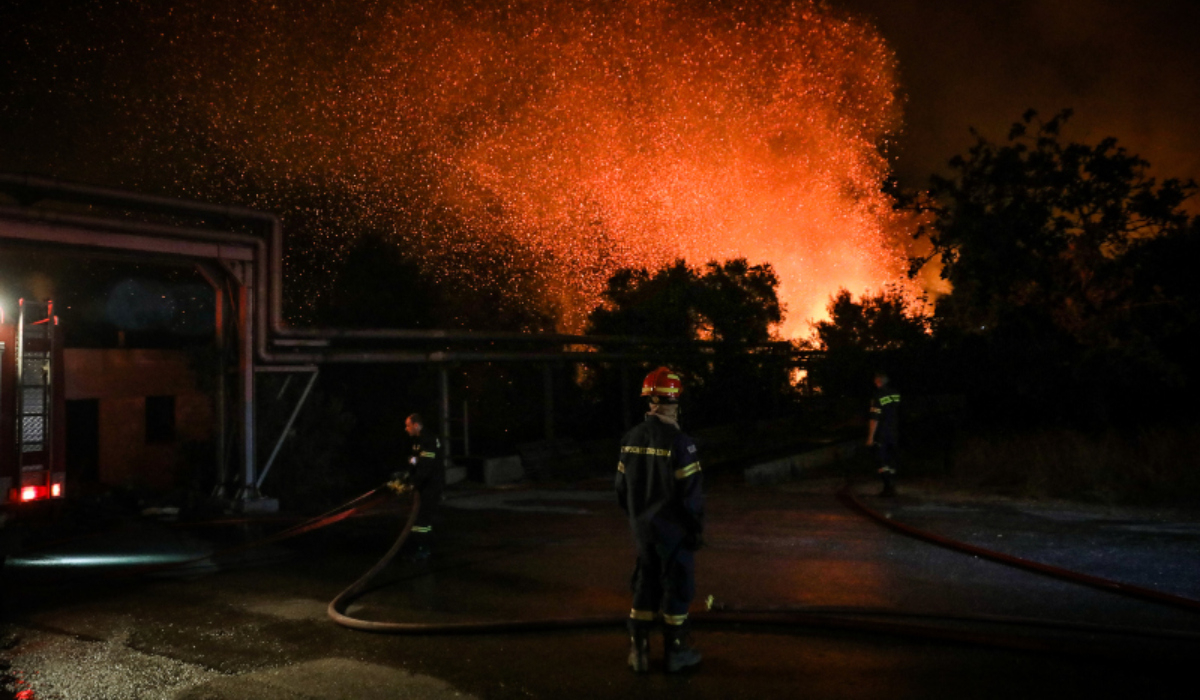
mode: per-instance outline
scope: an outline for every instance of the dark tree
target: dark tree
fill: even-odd
[[[721,341],[738,344],[763,343],[771,340],[773,328],[782,321],[784,310],[777,297],[778,278],[770,264],[750,266],[745,259],[736,259],[720,263],[713,261],[698,269],[691,268],[681,259],[652,273],[644,269],[621,269],[611,277],[602,295],[605,302],[589,315],[589,332],[596,334]]]
[[[681,339],[698,338],[696,318],[693,312],[697,290],[696,273],[682,260],[678,260],[672,265],[663,267],[652,274],[645,269],[620,269],[610,278],[602,295],[604,303],[593,311],[588,317],[588,332],[597,335],[632,336]]]
[[[920,307],[898,287],[889,286],[877,295],[862,295],[856,302],[849,291],[843,288],[831,298],[827,309],[831,318],[827,321],[820,321],[814,324],[815,341],[819,349],[829,352],[851,349],[870,352],[899,349],[928,341],[929,320]]]
[[[815,323],[810,345],[824,352],[824,356],[814,365],[809,380],[824,393],[833,396],[862,396],[870,391],[872,372],[882,369],[905,380],[922,373],[916,368],[922,357],[928,357],[931,343],[930,320],[919,303],[898,287],[890,286],[875,295],[863,294],[856,301],[848,290],[842,289],[830,299],[828,306],[829,320]]]
[[[1124,346],[1152,355],[1175,385],[1195,386],[1200,375],[1200,369],[1194,359],[1196,348],[1200,346],[1200,286],[1196,282],[1195,264],[1200,258],[1200,217],[1196,217],[1187,227],[1171,231],[1131,250],[1127,257],[1133,284],[1121,334],[1130,340]]]
[[[682,356],[678,350],[658,364],[669,364],[687,374],[689,413],[700,422],[724,422],[760,416],[770,412],[791,390],[785,354],[761,345],[772,340],[776,326],[783,320],[784,309],[777,297],[778,278],[770,264],[750,265],[744,258],[723,262],[710,262],[699,268],[690,268],[683,259],[652,272],[645,269],[622,269],[611,277],[602,296],[604,303],[589,315],[588,333],[599,335],[626,336],[717,342],[709,351],[701,352],[696,346],[686,347]]]
[[[769,264],[750,266],[745,259],[734,259],[721,264],[709,262],[698,279],[699,285],[696,312],[697,328],[701,336],[730,343],[763,343],[772,339],[773,330],[783,319],[785,309],[780,303],[777,296],[778,278]]]
[[[1092,145],[1062,142],[1059,131],[1072,114],[1066,110],[1043,123],[1032,109],[1010,129],[1006,144],[995,144],[980,135],[965,157],[957,156],[950,161],[951,177],[933,176],[927,204],[934,221],[920,232],[932,245],[932,255],[912,261],[914,271],[934,257],[941,258],[941,276],[952,284],[954,291],[939,304],[939,319],[962,330],[983,330],[1004,325],[1048,325],[1087,346],[1107,342],[1113,319],[1130,301],[1133,280],[1126,256],[1134,246],[1186,225],[1187,217],[1180,205],[1195,191],[1194,183],[1172,179],[1159,183],[1145,173],[1149,163],[1119,147],[1113,137]]]
[[[1037,421],[1049,418],[1099,425],[1111,423],[1119,412],[1140,420],[1148,395],[1179,382],[1180,369],[1163,355],[1163,327],[1189,325],[1180,293],[1167,294],[1159,278],[1169,267],[1169,250],[1186,249],[1188,218],[1181,205],[1196,191],[1195,182],[1149,178],[1147,162],[1121,148],[1113,137],[1092,145],[1065,141],[1060,132],[1072,113],[1065,111],[1044,122],[1031,109],[1012,127],[1004,143],[996,144],[979,135],[967,154],[950,160],[951,176],[934,176],[923,206],[931,221],[920,233],[932,244],[930,256],[913,260],[913,272],[935,257],[941,260],[941,276],[952,284],[952,292],[938,301],[934,323],[939,342],[969,369],[970,381],[999,415]]]

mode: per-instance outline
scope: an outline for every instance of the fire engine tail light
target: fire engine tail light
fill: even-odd
[[[19,492],[19,500],[22,502],[28,502],[40,500],[48,498],[58,498],[62,496],[63,492],[63,485],[60,483],[55,483],[48,487],[32,485],[22,487]]]

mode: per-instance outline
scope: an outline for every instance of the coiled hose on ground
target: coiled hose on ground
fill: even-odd
[[[953,615],[925,615],[864,608],[780,608],[750,609],[714,600],[709,597],[709,610],[689,616],[692,621],[703,625],[728,625],[781,630],[796,627],[891,634],[1037,652],[1058,652],[1121,657],[1129,652],[1104,643],[1102,638],[1138,638],[1172,643],[1185,642],[1200,645],[1200,635],[1184,632],[995,616]],[[350,629],[378,633],[418,635],[500,633],[623,627],[627,618],[622,615],[590,617],[432,623],[406,623],[363,620],[345,614],[348,607],[397,556],[407,540],[420,508],[419,494],[415,493],[408,519],[393,545],[374,566],[338,595],[328,604],[327,613],[333,622]],[[847,504],[889,526],[897,525],[864,506],[845,489],[839,494]],[[941,544],[954,541],[904,526],[901,533]],[[1073,580],[1065,574],[1076,574],[1078,582],[1090,585],[1105,580],[1056,568],[1052,575]],[[1142,590],[1112,581],[1103,588],[1137,596]],[[1051,634],[1032,635],[1007,631],[1016,628],[1045,630]],[[1146,598],[1160,603],[1179,597],[1160,594]],[[1012,558],[992,552],[1001,563],[1012,563]],[[1047,567],[1022,567],[1042,574]],[[1197,601],[1179,599],[1198,606]]]

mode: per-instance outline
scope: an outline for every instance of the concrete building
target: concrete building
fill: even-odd
[[[76,484],[124,485],[162,491],[187,484],[195,465],[190,463],[188,449],[213,440],[213,398],[199,387],[187,351],[150,349],[68,349],[64,351],[64,373],[67,420],[67,466],[69,479]]]

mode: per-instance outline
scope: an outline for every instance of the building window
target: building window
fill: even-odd
[[[145,411],[146,443],[151,444],[168,443],[175,440],[175,396],[151,396],[146,398]]]

